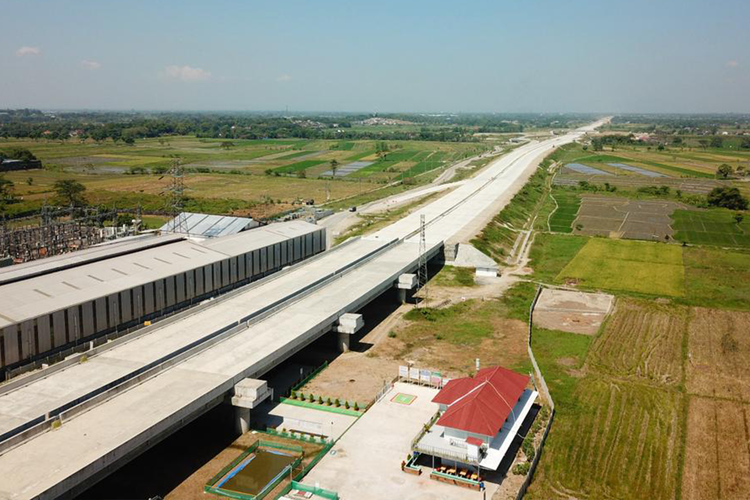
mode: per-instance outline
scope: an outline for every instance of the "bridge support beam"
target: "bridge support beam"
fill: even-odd
[[[417,278],[415,274],[406,273],[399,276],[399,280],[396,284],[396,288],[398,289],[399,297],[399,302],[402,304],[406,303],[407,291],[416,288],[418,284],[417,282]]]
[[[344,353],[350,350],[351,336],[361,329],[364,325],[362,314],[346,313],[339,318],[337,325],[334,325],[333,330],[337,335],[337,346],[340,352]]]
[[[273,390],[267,387],[267,381],[247,378],[235,385],[234,390],[234,394],[231,399],[231,403],[235,408],[235,428],[238,434],[243,434],[249,431],[251,418],[251,410],[270,397],[273,398]]]

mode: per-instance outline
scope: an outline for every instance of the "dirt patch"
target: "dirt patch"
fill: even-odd
[[[383,387],[384,383],[389,382],[398,374],[398,362],[387,359],[380,359],[365,353],[349,352],[338,357],[324,370],[310,382],[300,389],[301,392],[349,401],[355,401],[361,404],[368,404],[378,393]]]
[[[305,455],[302,463],[302,467],[310,463],[317,453],[322,450],[322,446],[318,444],[306,443],[300,441],[281,438],[264,434],[248,432],[239,437],[231,444],[199,468],[180,484],[165,496],[165,500],[205,500],[207,497],[203,490],[206,483],[224,467],[237,457],[258,440],[268,441],[302,447]],[[277,494],[286,485],[287,481],[283,481],[272,491]],[[275,497],[269,494],[269,498]]]
[[[750,499],[750,432],[747,427],[750,420],[750,405],[732,401],[697,397],[691,397],[689,405],[686,444],[685,469],[683,473],[682,496],[685,500],[714,498],[729,499]]]
[[[679,384],[683,379],[682,360],[682,346],[688,318],[687,309],[683,307],[660,306],[646,301],[620,300],[603,333],[593,343],[586,362],[587,366],[615,375],[637,378],[659,384],[672,385]]]
[[[701,308],[695,308],[692,312],[692,316],[689,329],[689,341],[687,371],[687,389],[690,393],[708,396],[715,396],[739,400],[750,403],[750,332],[750,313]]]
[[[462,344],[453,337],[451,325],[442,326],[438,324],[417,322],[402,319],[394,329],[396,336],[386,338],[373,349],[373,355],[384,360],[390,360],[397,364],[403,364],[409,360],[421,368],[434,370],[450,377],[465,376],[475,368],[475,359],[479,356],[484,366],[500,365],[513,368],[528,361],[526,346],[527,325],[523,321],[505,318],[493,312],[488,319],[489,334],[477,342]],[[497,300],[482,301],[472,302],[469,310],[455,321],[463,326],[461,318],[474,319],[477,311],[486,307],[493,310],[497,307]]]
[[[589,335],[595,335],[609,312],[614,301],[614,297],[607,294],[599,294],[562,290],[544,289],[541,294],[534,310],[534,323],[543,328]]]

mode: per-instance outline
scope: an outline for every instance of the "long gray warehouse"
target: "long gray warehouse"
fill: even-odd
[[[135,326],[250,282],[325,250],[325,229],[300,220],[261,227],[234,235],[195,242],[174,236],[156,237],[145,241],[97,248],[29,266],[13,266],[0,272],[0,369],[8,372],[23,365],[67,353],[70,349],[94,339]]]

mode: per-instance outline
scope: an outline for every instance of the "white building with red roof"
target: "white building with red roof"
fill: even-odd
[[[450,380],[431,401],[439,406],[440,415],[435,424],[414,444],[414,451],[469,465],[480,466],[485,469],[497,470],[538,396],[538,392],[527,388],[531,378],[501,367],[492,367],[480,370],[475,376]]]

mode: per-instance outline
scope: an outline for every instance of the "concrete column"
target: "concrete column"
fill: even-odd
[[[347,353],[350,349],[350,339],[351,335],[347,333],[337,333],[337,347],[340,353]]]
[[[337,335],[337,346],[340,352],[344,353],[350,350],[351,336],[361,329],[364,324],[364,322],[361,314],[347,313],[340,317],[337,324],[333,326],[333,330]]]
[[[417,279],[416,275],[407,273],[399,276],[399,280],[396,284],[396,288],[398,289],[398,295],[400,303],[402,304],[406,303],[407,291],[413,289],[417,286]]]
[[[235,407],[235,429],[238,434],[244,434],[250,430],[250,418],[251,413],[249,408],[239,407]]]

